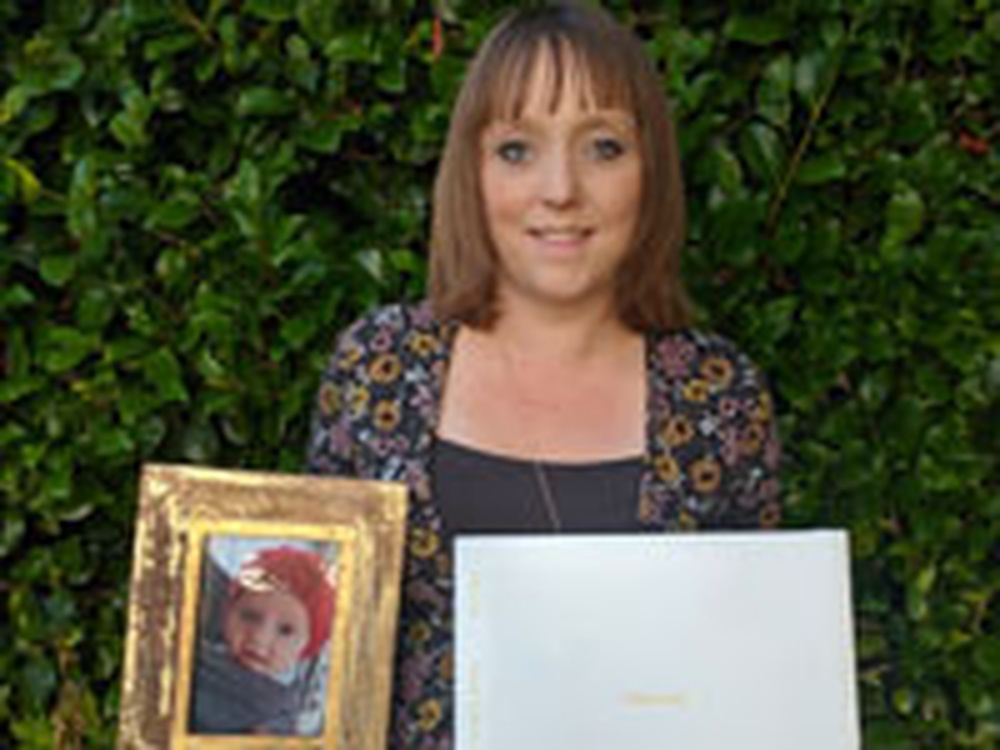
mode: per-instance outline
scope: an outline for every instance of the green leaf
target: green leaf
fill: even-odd
[[[143,373],[148,382],[156,388],[162,398],[167,401],[177,401],[186,403],[190,398],[184,383],[181,366],[172,352],[163,347],[143,361]]]
[[[122,0],[122,12],[123,20],[128,24],[135,27],[135,32],[144,27],[165,23],[171,21],[171,6],[162,2],[162,0]]]
[[[769,302],[765,305],[757,319],[757,336],[761,341],[776,342],[785,337],[793,325],[794,315],[800,303],[794,296]]]
[[[150,62],[154,62],[177,55],[197,45],[199,39],[193,32],[187,30],[170,34],[147,41],[143,48],[143,54],[145,59]]]
[[[340,13],[340,0],[297,0],[296,15],[301,30],[315,42],[321,45],[329,42],[337,30]]]
[[[792,70],[791,59],[788,54],[781,54],[770,62],[766,68],[758,87],[757,98],[757,109],[762,118],[777,126],[784,127],[789,124],[792,108],[791,96],[792,78]]]
[[[109,127],[112,133],[119,142],[127,148],[139,148],[146,145],[148,138],[146,131],[146,125],[153,110],[152,104],[138,86],[129,86],[125,91],[122,97],[124,109],[111,120]]]
[[[281,327],[280,336],[283,342],[287,343],[290,350],[299,350],[309,343],[319,328],[319,321],[313,318],[303,316],[287,320]]]
[[[297,126],[295,132],[296,143],[306,149],[323,154],[334,154],[340,149],[344,130],[340,120],[325,120],[308,124],[304,122]]]
[[[33,293],[22,284],[14,284],[8,287],[0,289],[0,310],[9,310],[30,305],[35,302],[35,297]]]
[[[41,183],[37,176],[26,166],[22,163],[12,158],[8,158],[4,160],[4,167],[14,174],[18,183],[22,200],[26,203],[32,203],[37,199],[41,191]]]
[[[135,444],[129,433],[121,428],[102,431],[96,447],[96,456],[105,459],[115,459],[131,455],[135,449]]]
[[[33,92],[42,93],[72,89],[84,75],[85,67],[83,60],[58,41],[39,35],[25,43],[23,51],[24,57],[20,72],[20,81]]]
[[[798,182],[805,185],[819,185],[842,179],[847,175],[847,168],[840,151],[830,151],[805,160],[800,167],[797,176]]]
[[[789,34],[789,29],[786,21],[774,15],[749,15],[738,13],[729,17],[723,29],[723,35],[730,40],[761,46],[766,46],[787,38]]]
[[[15,85],[8,89],[0,101],[0,125],[4,125],[18,117],[23,113],[31,99],[32,93],[31,89],[25,85]]]
[[[0,403],[6,404],[15,402],[20,399],[38,392],[46,385],[46,380],[39,376],[17,376],[15,377],[7,377],[0,381]]]
[[[71,234],[78,239],[83,239],[94,234],[98,228],[98,219],[96,207],[96,198],[98,187],[98,171],[96,158],[89,154],[80,158],[74,168],[71,179],[67,213],[68,227]]]
[[[295,15],[296,5],[295,0],[248,0],[242,5],[242,10],[266,21],[275,22],[280,22],[292,19]]]
[[[74,276],[77,265],[77,257],[72,255],[64,256],[51,256],[43,258],[39,265],[39,274],[46,283],[57,288],[63,287]]]
[[[61,27],[67,30],[78,30],[84,28],[91,20],[95,9],[92,3],[87,0],[50,0],[45,5],[45,15],[47,23],[55,27]]]
[[[109,123],[109,128],[113,136],[126,148],[139,148],[146,144],[145,124],[126,112],[120,112]]]
[[[146,354],[151,348],[149,341],[139,336],[129,336],[108,341],[105,345],[103,360],[110,365],[140,358]]]
[[[41,345],[38,360],[44,369],[51,373],[58,373],[70,370],[98,348],[98,339],[92,335],[82,333],[73,328],[63,327],[52,327],[43,332]]]
[[[322,53],[332,62],[340,63],[357,62],[377,62],[378,55],[373,42],[372,30],[368,28],[347,30],[337,35],[326,44]]]
[[[785,167],[786,159],[786,152],[780,138],[773,128],[766,124],[757,122],[752,124],[743,130],[741,137],[741,153],[753,172],[768,185],[776,185],[780,179]]]
[[[925,212],[925,205],[921,194],[908,183],[900,181],[896,185],[892,196],[886,208],[885,219],[886,226],[882,242],[882,249],[884,253],[891,253],[909,241],[919,233],[923,227]]]
[[[377,83],[380,89],[388,93],[399,94],[406,92],[406,59],[401,54],[393,60],[386,63],[381,67],[377,76]]]
[[[26,527],[25,521],[22,517],[16,516],[9,516],[4,518],[2,526],[0,526],[0,558],[7,557],[19,543],[24,535]]]
[[[188,274],[189,267],[187,255],[183,249],[177,248],[170,248],[162,252],[156,262],[156,275],[168,285],[183,284],[191,279]]]
[[[236,114],[240,117],[277,117],[290,114],[295,111],[296,105],[294,98],[285,92],[267,86],[257,86],[241,92],[236,105]]]
[[[822,87],[829,73],[830,61],[830,55],[826,50],[816,49],[803,54],[796,62],[794,69],[794,88],[796,92],[808,106],[813,107],[821,95]]]
[[[172,195],[166,200],[158,204],[148,216],[145,225],[149,228],[157,229],[178,230],[186,227],[199,217],[201,209],[200,197],[191,191],[183,190]]]

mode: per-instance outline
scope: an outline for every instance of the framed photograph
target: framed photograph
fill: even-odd
[[[347,750],[382,750],[386,743],[406,513],[406,488],[403,484],[167,465],[144,466],[134,549],[119,730],[119,748],[315,748]]]

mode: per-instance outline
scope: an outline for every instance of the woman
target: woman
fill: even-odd
[[[395,748],[451,748],[451,536],[466,531],[655,531],[717,527],[764,527],[777,522],[777,450],[770,401],[751,362],[722,338],[693,331],[678,269],[684,210],[674,132],[660,83],[636,39],[600,11],[565,3],[513,14],[493,31],[474,60],[455,107],[435,191],[429,302],[413,307],[393,306],[377,311],[343,332],[321,387],[317,422],[309,450],[312,471],[408,482],[412,492],[393,720]]]

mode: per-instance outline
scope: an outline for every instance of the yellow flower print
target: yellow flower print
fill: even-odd
[[[663,433],[663,437],[668,446],[673,447],[679,446],[689,441],[694,436],[694,429],[689,420],[681,414],[670,418],[665,427]]]
[[[654,469],[659,479],[667,483],[673,483],[677,481],[680,475],[680,470],[677,462],[672,456],[664,455],[656,458],[654,462]]]
[[[374,382],[380,384],[385,384],[393,382],[399,377],[401,370],[401,364],[398,356],[392,353],[383,353],[376,357],[369,366],[369,375]]]
[[[355,386],[348,389],[347,396],[348,407],[350,414],[353,418],[357,418],[366,412],[370,399],[370,394],[367,388],[363,386]]]
[[[429,623],[424,620],[418,620],[411,625],[408,632],[408,638],[414,643],[420,644],[429,641],[432,635],[432,631]]]
[[[722,472],[721,465],[713,459],[706,457],[694,462],[690,468],[690,474],[694,488],[698,493],[705,494],[714,492],[719,486],[721,479]]]
[[[760,396],[757,404],[752,413],[752,417],[757,421],[761,423],[765,423],[771,420],[773,413],[773,402],[769,393],[763,392]]]
[[[702,379],[693,379],[685,384],[682,392],[684,399],[688,401],[701,403],[707,400],[709,395],[709,387],[708,382]]]
[[[390,432],[398,426],[400,419],[400,408],[398,403],[392,401],[382,400],[377,403],[374,410],[373,419],[376,428],[384,432]]]
[[[329,418],[339,413],[342,405],[341,390],[337,385],[327,382],[321,386],[319,397],[319,403],[320,413],[325,417]]]
[[[434,729],[440,723],[442,716],[442,708],[440,702],[436,699],[427,699],[419,704],[416,711],[416,720],[417,724],[422,731],[428,732]]]
[[[438,339],[430,334],[424,333],[414,333],[409,340],[409,345],[412,352],[417,356],[421,358],[426,358],[431,356],[437,352],[438,348]]]
[[[713,356],[705,359],[702,364],[700,369],[702,376],[708,380],[713,386],[723,389],[728,387],[731,383],[733,378],[733,364],[729,359],[719,356]]]
[[[781,510],[779,504],[775,502],[764,504],[759,513],[758,520],[761,528],[776,528],[781,518]]]
[[[765,437],[765,433],[763,428],[759,423],[751,422],[741,433],[739,439],[739,448],[741,453],[745,456],[754,456],[759,453],[763,444]]]
[[[353,345],[345,348],[341,353],[338,360],[338,367],[343,370],[349,370],[355,367],[362,357],[362,352],[360,347]]]
[[[453,652],[450,648],[442,656],[438,668],[439,674],[442,680],[450,683],[453,679],[454,673],[454,657]]]
[[[420,528],[416,528],[411,532],[409,544],[411,554],[418,558],[424,559],[432,557],[440,547],[440,540],[437,534],[432,531]]]
[[[678,528],[682,531],[692,531],[698,529],[698,522],[696,518],[688,512],[683,510],[679,513],[678,520]]]

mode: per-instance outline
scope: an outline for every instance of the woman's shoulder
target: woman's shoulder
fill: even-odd
[[[410,355],[427,358],[443,351],[450,325],[436,317],[429,301],[425,300],[414,303],[394,303],[378,307],[361,315],[338,333],[334,350],[335,357],[342,359],[346,357],[348,362],[356,361],[391,352],[410,360]]]
[[[342,331],[340,338],[362,341],[378,337],[405,337],[415,332],[434,334],[442,328],[442,324],[435,315],[428,299],[412,303],[400,302],[383,305],[367,312],[357,318]]]
[[[718,333],[696,328],[686,328],[674,331],[654,333],[651,338],[651,347],[658,370],[671,380],[685,379],[704,380],[716,387],[762,386],[762,376],[759,368],[747,353],[729,338]]]
[[[378,388],[397,388],[406,383],[431,379],[440,367],[440,360],[446,357],[449,349],[449,332],[453,328],[435,315],[429,301],[414,303],[395,303],[376,308],[359,317],[339,332],[325,371],[325,379],[362,382]]]

